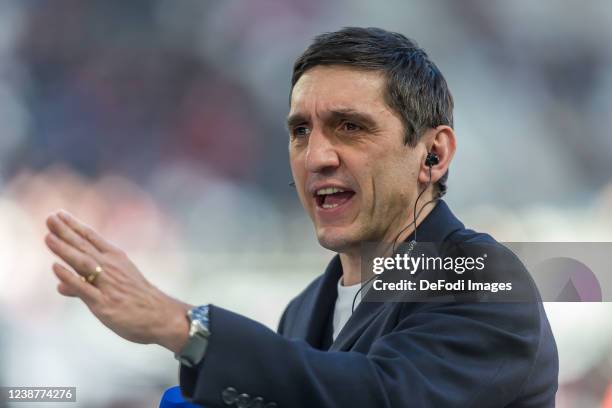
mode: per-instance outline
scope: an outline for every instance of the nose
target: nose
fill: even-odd
[[[322,131],[313,130],[308,139],[308,148],[306,154],[306,158],[305,162],[307,171],[315,173],[323,173],[337,168],[340,164],[340,160],[336,148],[330,139]]]

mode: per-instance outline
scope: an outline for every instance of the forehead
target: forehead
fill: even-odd
[[[330,110],[347,109],[375,114],[387,114],[391,113],[384,100],[384,94],[385,78],[383,73],[379,71],[365,70],[341,66],[317,66],[305,72],[294,86],[291,96],[291,107],[290,114],[298,113],[308,115]]]

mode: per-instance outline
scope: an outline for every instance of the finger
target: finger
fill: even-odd
[[[59,238],[55,234],[51,233],[45,237],[45,241],[50,250],[67,263],[79,274],[83,276],[88,276],[95,271],[98,264],[90,255],[82,253]]]
[[[91,306],[97,303],[102,296],[102,292],[94,286],[84,281],[76,274],[65,267],[57,263],[54,263],[52,268],[55,274],[60,281],[58,289],[61,293],[70,296],[76,296],[83,300],[87,305]]]
[[[94,246],[99,251],[103,253],[106,252],[113,252],[119,249],[106,240],[94,230],[92,228],[81,222],[67,212],[62,210],[57,213],[60,219],[65,222],[67,226],[74,230],[78,234]]]
[[[60,282],[57,286],[57,291],[61,294],[68,297],[78,297],[76,293],[72,288],[65,284]]]
[[[93,245],[78,234],[65,223],[56,215],[52,215],[47,218],[47,225],[49,230],[65,242],[81,252],[89,255],[95,258],[100,253]]]

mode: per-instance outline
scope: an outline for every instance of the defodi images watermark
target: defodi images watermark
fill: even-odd
[[[586,301],[595,302],[611,300],[609,290],[605,294],[603,289],[612,287],[609,276],[606,258],[612,249],[612,243],[497,243],[493,242],[479,243],[454,243],[411,242],[401,244],[394,250],[388,245],[380,243],[367,243],[362,245],[362,300],[378,302],[389,301],[466,301],[489,302]]]

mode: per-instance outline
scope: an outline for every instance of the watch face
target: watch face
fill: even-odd
[[[191,323],[190,326],[190,337],[192,337],[197,333],[201,333],[205,335],[209,334],[208,326],[209,318],[208,312],[209,308],[207,304],[190,309],[187,313]]]
[[[208,320],[208,307],[209,306],[206,305],[202,306],[196,307],[190,310],[191,314],[191,316],[195,321],[195,319],[200,320]]]

